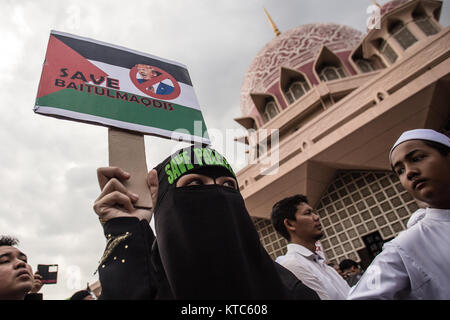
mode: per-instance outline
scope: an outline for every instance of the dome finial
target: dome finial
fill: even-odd
[[[281,33],[271,18],[269,14],[265,8],[264,7],[264,11],[269,21],[276,36],[279,36]]]

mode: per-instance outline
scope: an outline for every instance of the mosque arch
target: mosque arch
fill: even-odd
[[[293,103],[304,95],[311,90],[311,85],[306,75],[301,72],[290,69],[281,66],[280,73],[280,88],[288,104],[292,104]]]
[[[391,64],[395,63],[398,58],[398,54],[395,51],[390,45],[384,38],[378,38],[371,42],[374,46],[381,54],[388,63]]]
[[[275,97],[270,94],[250,93],[250,95],[262,119],[264,124],[268,122],[272,119],[276,117],[280,113],[280,109],[277,103]]]
[[[329,81],[336,80],[347,77],[349,73],[345,68],[338,56],[337,56],[329,49],[325,46],[323,46],[314,64],[314,71],[318,77],[322,81]]]
[[[414,10],[412,13],[413,20],[414,22],[425,35],[430,36],[435,34],[439,32],[439,27],[433,22],[431,17],[429,17],[427,13],[421,4],[419,4]]]
[[[405,24],[400,20],[396,19],[388,22],[388,30],[389,34],[391,34],[404,50],[408,49],[411,46],[418,41],[416,37],[414,35],[409,29],[406,24]]]
[[[351,56],[350,61],[356,68],[356,70],[360,73],[366,73],[374,71],[385,68],[386,66],[378,55],[374,54],[369,58],[368,59],[364,58],[362,48],[362,46],[358,46],[360,47],[356,48]]]

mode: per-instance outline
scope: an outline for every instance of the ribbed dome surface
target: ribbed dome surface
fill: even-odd
[[[276,37],[265,46],[256,56],[250,65],[245,75],[241,91],[241,111],[243,116],[249,116],[255,107],[250,97],[250,93],[264,93],[279,77],[280,66],[296,70],[300,67],[314,60],[324,44],[335,53],[353,50],[363,37],[363,33],[357,30],[347,26],[331,23],[319,23],[312,24],[302,25],[285,32]]]

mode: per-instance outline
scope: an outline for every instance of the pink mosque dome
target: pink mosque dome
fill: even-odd
[[[284,103],[279,89],[280,73],[281,67],[301,72],[308,77],[308,79],[313,86],[317,85],[319,82],[313,71],[313,64],[324,45],[338,56],[347,69],[352,73],[354,71],[348,60],[349,55],[360,42],[365,34],[348,26],[331,23],[313,23],[299,26],[284,32],[280,34],[270,41],[256,56],[251,63],[244,77],[241,92],[241,111],[243,117],[252,116],[255,118],[260,118],[250,95],[252,93],[268,93],[277,97],[279,101]],[[280,106],[284,109],[286,105]]]

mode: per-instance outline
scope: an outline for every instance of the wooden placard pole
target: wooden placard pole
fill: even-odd
[[[151,209],[152,207],[152,202],[150,193],[147,182],[147,168],[145,152],[144,136],[142,134],[121,130],[114,128],[108,128],[109,158],[109,165],[118,167],[130,173],[131,177],[127,181],[123,181],[124,186],[133,193],[139,195],[139,199],[134,205],[135,207]]]

